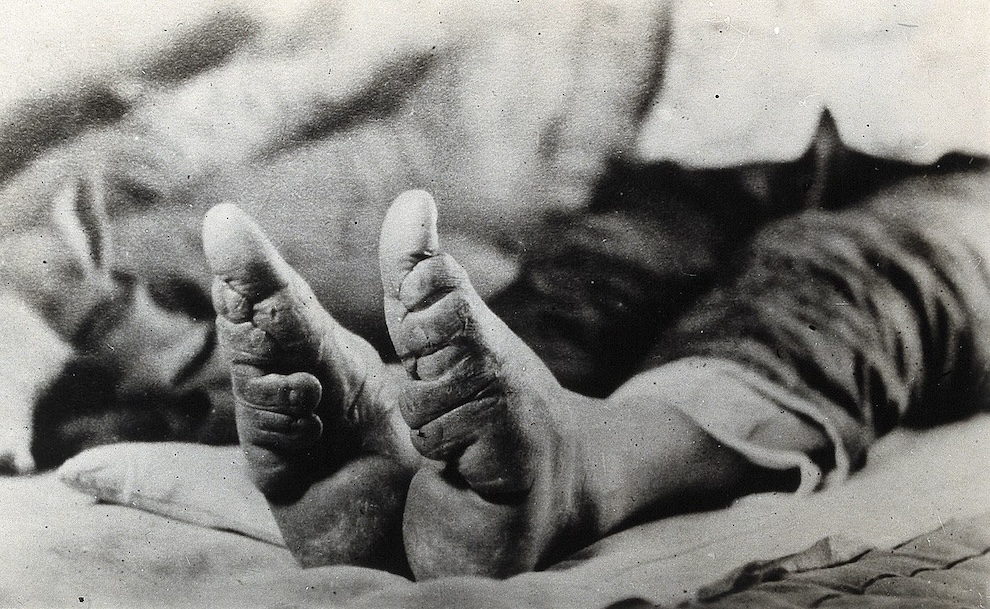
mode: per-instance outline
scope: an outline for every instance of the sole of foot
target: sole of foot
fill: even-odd
[[[414,190],[398,197],[382,224],[380,259],[387,323],[394,346],[411,379],[399,396],[399,407],[410,429],[413,446],[433,464],[420,469],[410,483],[403,525],[406,551],[414,573],[420,579],[456,574],[474,574],[502,577],[539,567],[562,546],[561,540],[581,520],[579,458],[570,410],[584,399],[563,389],[537,356],[485,304],[472,287],[464,270],[448,255],[440,252],[435,204],[429,194]]]
[[[220,341],[230,362],[238,433],[255,484],[268,499],[289,546],[304,564],[378,564],[383,547],[398,544],[403,501],[415,464],[421,459],[410,446],[406,429],[390,395],[387,369],[376,351],[362,339],[346,330],[318,303],[311,289],[280,255],[253,220],[233,205],[213,207],[203,222],[204,251],[215,277],[213,295]]]

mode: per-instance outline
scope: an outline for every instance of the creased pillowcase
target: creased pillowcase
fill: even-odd
[[[64,483],[103,502],[135,508],[204,527],[232,531],[273,544],[284,546],[284,541],[264,498],[248,478],[239,446],[221,447],[179,442],[124,443],[101,446],[87,450],[64,463],[58,471],[58,477]]]

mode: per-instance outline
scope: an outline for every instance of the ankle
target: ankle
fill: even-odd
[[[547,488],[539,490],[542,504],[539,509],[545,523],[542,544],[544,548],[537,567],[546,567],[591,543],[603,535],[599,501],[594,491],[594,471],[600,458],[592,457],[586,437],[588,430],[583,424],[587,411],[601,409],[603,401],[560,389],[561,398],[550,413],[556,441],[553,458],[546,460],[553,470],[540,478]]]

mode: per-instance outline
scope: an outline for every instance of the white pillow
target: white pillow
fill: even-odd
[[[189,443],[164,442],[160,443],[124,443],[101,446],[87,450],[64,463],[58,472],[59,479],[66,484],[103,502],[136,508],[186,522],[210,528],[233,531],[274,544],[284,546],[284,541],[264,498],[248,478],[240,449],[235,446],[220,447]]]

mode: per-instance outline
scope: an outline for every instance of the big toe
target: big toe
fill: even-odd
[[[420,261],[435,255],[439,248],[439,240],[437,230],[437,210],[433,198],[424,191],[407,191],[397,197],[386,214],[381,230],[379,250],[381,277],[387,305],[398,300],[400,288],[404,279]]]
[[[203,220],[203,247],[209,267],[214,275],[213,300],[217,314],[235,323],[265,320],[255,319],[255,305],[272,298],[281,304],[279,309],[292,308],[293,302],[284,298],[290,294],[299,296],[299,302],[314,298],[305,283],[282,257],[255,221],[238,207],[231,204],[221,204],[211,209]],[[290,318],[286,321],[298,321]]]
[[[203,224],[203,247],[209,267],[214,275],[246,298],[257,301],[269,296],[288,285],[292,273],[291,269],[255,221],[237,206],[232,204],[221,204],[214,207],[206,214]]]
[[[408,191],[399,196],[388,211],[382,226],[380,249],[380,261],[384,295],[385,320],[396,352],[411,371],[417,367],[414,360],[442,349],[465,325],[465,319],[484,308],[464,270],[450,255],[440,252],[437,230],[437,209],[431,196],[423,191]]]

